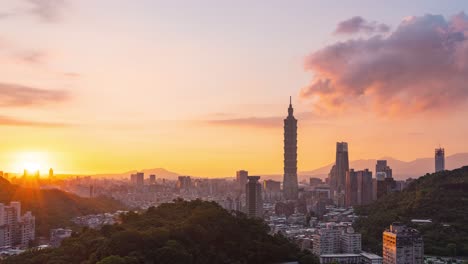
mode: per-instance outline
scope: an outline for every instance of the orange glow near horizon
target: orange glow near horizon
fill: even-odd
[[[50,166],[50,158],[47,152],[37,151],[26,151],[24,152],[19,152],[14,155],[14,164],[12,169],[16,172],[22,173],[26,169],[30,175],[34,175],[39,170],[41,177],[47,176]]]

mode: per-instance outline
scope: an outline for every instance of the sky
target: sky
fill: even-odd
[[[233,176],[238,169],[246,169],[252,174],[280,174],[283,166],[283,122],[291,96],[298,121],[298,170],[305,171],[333,163],[336,141],[348,141],[350,160],[389,157],[405,160],[432,156],[435,147],[444,146],[447,155],[468,151],[468,123],[466,117],[468,110],[468,30],[468,1],[232,1],[20,0],[7,0],[0,4],[0,131],[3,138],[0,150],[0,169],[20,173],[25,167],[39,169],[45,175],[51,166],[58,173],[86,174],[120,172],[161,167],[181,174],[212,177]]]

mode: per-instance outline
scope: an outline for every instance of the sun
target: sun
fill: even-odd
[[[35,151],[30,151],[26,152],[21,152],[17,154],[16,159],[15,170],[22,173],[25,169],[28,173],[33,174],[37,172],[37,171],[45,173],[44,172],[48,171],[48,167],[49,163],[47,153],[43,152]]]

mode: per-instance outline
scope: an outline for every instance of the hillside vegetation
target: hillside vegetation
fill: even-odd
[[[163,204],[156,208],[152,207],[142,214],[137,214],[132,212],[122,216],[122,223],[111,226],[104,226],[100,231],[86,229],[63,242],[61,248],[30,252],[6,260],[5,263],[24,263],[28,264],[51,263],[97,263],[101,264],[112,263],[169,263],[173,264],[218,263],[277,263],[298,260],[302,263],[318,263],[318,259],[309,253],[301,252],[296,245],[279,235],[272,236],[268,234],[268,226],[262,221],[247,218],[244,214],[233,215],[214,202],[177,200],[173,203]]]
[[[21,201],[22,213],[26,211],[31,211],[36,218],[36,232],[37,236],[48,236],[51,228],[71,226],[71,218],[78,216],[83,215],[107,212],[112,212],[120,209],[124,209],[123,205],[115,200],[101,197],[93,198],[83,198],[76,195],[57,190],[42,190],[35,188],[26,188],[11,184],[4,179],[0,179],[0,203],[8,204],[11,201]]]
[[[468,256],[468,167],[464,167],[455,170],[429,174],[419,178],[410,184],[404,191],[391,194],[384,197],[369,205],[356,208],[357,214],[361,216],[355,224],[355,228],[363,234],[363,247],[380,254],[382,250],[382,231],[395,221],[401,221],[416,228],[422,232],[425,246],[425,254],[456,256]],[[424,219],[431,219],[433,224],[412,225],[410,220],[415,218]]]

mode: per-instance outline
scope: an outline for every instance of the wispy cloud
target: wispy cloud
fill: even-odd
[[[4,116],[0,115],[0,126],[14,126],[35,127],[52,128],[65,127],[70,125],[68,124],[63,123],[47,122],[33,121],[14,118],[12,117]]]
[[[366,39],[360,38],[332,44],[313,53],[305,59],[305,68],[313,73],[313,78],[311,84],[301,90],[301,96],[313,102],[317,109],[326,112],[345,111],[351,108],[359,108],[366,109],[370,107],[384,115],[406,115],[430,111],[450,110],[468,101],[468,19],[463,12],[447,20],[442,15],[427,15],[419,17],[412,17],[404,19],[396,29],[387,36],[376,36]]]
[[[67,2],[66,0],[27,0],[32,6],[30,13],[37,17],[42,21],[47,22],[55,22],[59,21],[62,17],[62,13],[66,6]]]
[[[268,117],[249,117],[231,118],[217,119],[203,120],[202,122],[206,124],[218,126],[246,127],[257,128],[281,128],[283,125],[283,121],[286,116],[272,116]],[[316,115],[311,112],[303,112],[295,114],[296,118],[302,121],[312,120],[310,119],[317,117]]]
[[[67,101],[70,97],[66,91],[62,90],[55,90],[43,89],[27,86],[15,84],[5,83],[0,83],[0,106],[5,107],[17,107],[26,106],[41,105],[53,103],[57,103]]]
[[[371,21],[368,21],[358,15],[347,20],[345,20],[339,23],[335,31],[335,34],[349,34],[364,33],[368,34],[377,33],[384,33],[390,31],[390,27],[388,25]]]
[[[225,126],[248,127],[264,128],[281,127],[283,118],[279,117],[248,117],[244,118],[223,119],[211,120],[207,120],[203,122],[212,125]]]

